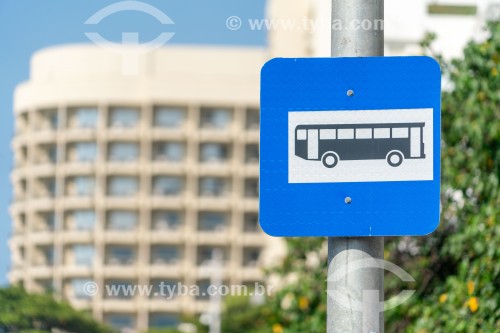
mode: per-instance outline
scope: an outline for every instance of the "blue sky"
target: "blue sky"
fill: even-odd
[[[155,19],[146,14],[138,12],[121,12],[108,17],[97,26],[89,26],[82,24],[101,8],[119,1],[101,0],[97,1],[81,0],[76,1],[60,0],[0,0],[0,179],[0,286],[7,283],[6,277],[10,256],[7,245],[11,222],[8,212],[12,192],[9,178],[12,165],[10,143],[13,133],[12,100],[13,92],[17,84],[28,79],[30,58],[34,52],[48,46],[72,43],[90,43],[84,33],[90,31],[99,33],[108,40],[120,42],[122,32],[139,32],[141,42],[149,41],[166,31],[176,33],[169,44],[209,44],[263,46],[266,42],[265,32],[256,32],[244,27],[236,32],[226,28],[226,18],[235,15],[243,20],[263,17],[265,13],[265,0],[167,0],[143,1],[156,7],[165,13],[174,21],[175,25],[163,26]]]

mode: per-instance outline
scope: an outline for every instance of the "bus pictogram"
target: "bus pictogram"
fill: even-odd
[[[331,124],[309,125],[298,125],[295,129],[295,155],[306,160],[321,161],[326,168],[334,168],[341,160],[370,160],[385,159],[390,166],[397,167],[401,165],[405,159],[426,159],[423,135],[424,122],[416,122],[414,123],[388,123],[366,124]]]

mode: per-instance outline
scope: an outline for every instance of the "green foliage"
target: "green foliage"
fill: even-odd
[[[326,319],[326,295],[325,290],[327,254],[325,246],[322,251],[318,251],[324,244],[324,238],[291,238],[287,240],[289,252],[282,265],[271,270],[268,275],[276,275],[287,281],[278,291],[268,298],[264,305],[256,306],[250,304],[250,299],[241,297],[230,299],[226,305],[222,329],[224,333],[256,333],[315,332],[324,332]]]
[[[429,237],[402,240],[418,249],[418,253],[402,252],[401,240],[394,240],[387,248],[390,255],[388,259],[402,266],[421,282],[416,296],[402,306],[387,314],[389,332],[498,332],[500,328],[500,264],[500,227],[497,222],[500,210],[500,61],[500,22],[491,22],[489,26],[490,36],[484,43],[471,42],[464,51],[464,58],[453,61],[447,68],[446,74],[453,86],[451,90],[443,93],[442,100],[442,202],[443,206],[441,227]]]
[[[112,331],[106,327],[94,321],[88,314],[75,310],[68,304],[56,301],[50,294],[29,294],[23,289],[19,287],[8,287],[10,288],[0,289],[0,331],[5,332],[34,333],[49,333],[53,328],[75,333],[111,333]]]
[[[416,279],[416,284],[408,285],[388,274],[386,278],[387,299],[405,289],[416,289],[416,293],[408,302],[385,313],[387,332],[445,333],[500,332],[500,227],[497,223],[500,209],[500,22],[489,23],[490,37],[483,43],[470,42],[464,52],[464,57],[447,64],[439,55],[433,54],[441,63],[444,76],[453,87],[442,95],[442,221],[437,231],[426,237],[393,237],[386,240],[386,259],[402,267]],[[289,252],[281,266],[271,271],[270,275],[277,275],[286,282],[263,306],[250,306],[248,299],[240,299],[228,305],[223,332],[228,333],[262,333],[266,332],[281,333],[324,332],[326,319],[326,255],[324,239],[287,239]],[[421,45],[432,53],[433,35],[428,35]]]

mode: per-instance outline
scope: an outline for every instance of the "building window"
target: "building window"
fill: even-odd
[[[125,265],[123,266],[132,265],[134,262],[135,256],[135,252],[133,248],[129,246],[108,246],[106,252],[106,264],[113,265]]]
[[[48,197],[52,198],[56,196],[56,182],[54,178],[43,178],[39,180],[39,197]]]
[[[154,211],[153,214],[152,224],[153,222],[152,230],[162,230],[169,231],[178,230],[182,224],[182,215],[180,212],[172,211]]]
[[[113,128],[134,128],[138,126],[140,117],[140,113],[139,109],[135,108],[119,107],[121,108],[112,108],[110,111],[109,122],[109,126]]]
[[[41,110],[39,116],[40,114],[39,120],[35,125],[37,129],[41,130],[45,130],[49,129],[56,130],[58,127],[58,113],[57,109],[47,109],[45,110]]]
[[[108,184],[108,195],[113,196],[123,197],[132,196],[136,195],[139,189],[139,183],[137,177],[127,176],[113,176],[109,177]]]
[[[97,147],[96,143],[92,142],[79,142],[70,146],[68,159],[69,161],[86,162],[95,162],[97,155]]]
[[[162,128],[178,128],[182,127],[185,121],[186,117],[186,111],[184,108],[170,107],[157,107],[154,111],[154,126]]]
[[[135,327],[135,316],[128,314],[105,314],[104,319],[105,323],[112,327],[120,332],[133,332]],[[126,287],[132,284],[129,282],[123,282]],[[118,297],[121,298],[131,298],[129,297]],[[115,281],[119,284],[121,282]]]
[[[250,164],[258,164],[259,162],[259,148],[258,144],[247,144],[245,147],[245,163]]]
[[[113,143],[110,143],[108,147],[108,160],[111,161],[123,162],[128,161],[136,161],[139,156],[139,147],[137,143],[123,142],[117,142]]]
[[[260,227],[259,229],[258,214],[256,213],[245,213],[244,216],[244,232],[255,232],[259,231]]]
[[[71,288],[73,292],[73,296],[77,299],[90,299],[93,297],[86,291],[85,286],[93,281],[89,279],[80,278],[76,278],[71,280]]]
[[[51,163],[53,164],[57,162],[58,158],[57,150],[57,146],[54,144],[47,144],[45,145],[40,145],[38,149],[38,156],[37,161],[40,163]]]
[[[93,177],[87,176],[78,176],[68,180],[68,188],[67,192],[69,196],[70,195],[84,197],[92,196],[95,191],[95,181]]]
[[[159,328],[163,329],[170,328],[174,329],[175,328],[179,325],[180,321],[179,320],[179,316],[175,314],[161,313],[151,313],[149,316],[149,327],[152,328]]]
[[[157,142],[153,144],[153,161],[160,161],[179,162],[183,160],[185,156],[185,144],[178,142]]]
[[[211,285],[210,280],[205,279],[203,280],[198,280],[196,284],[197,284],[197,289],[199,292],[196,296],[196,300],[209,300],[210,298],[210,292],[209,288]]]
[[[174,246],[166,246],[163,245],[159,246],[151,246],[151,264],[156,265],[174,265],[178,263],[181,256],[179,248]]]
[[[27,194],[27,180],[25,179],[22,180],[17,182],[16,186],[14,186],[15,193],[14,193],[16,201],[17,200],[23,200]]]
[[[136,229],[138,222],[138,213],[133,211],[112,211],[108,213],[107,228],[109,230],[127,231]]]
[[[176,176],[157,176],[153,178],[153,194],[159,196],[174,196],[179,195],[182,193],[184,186],[184,182],[183,178]]]
[[[227,259],[227,252],[225,248],[213,246],[200,246],[199,248],[198,246],[197,257],[197,264],[200,266],[207,266],[215,264],[213,258],[214,260],[215,253],[216,251],[220,251],[222,255],[222,265]]]
[[[200,116],[200,127],[203,129],[212,129],[223,130],[228,128],[232,120],[232,113],[230,109],[218,108],[202,108]]]
[[[243,249],[243,263],[242,263],[244,267],[257,267],[258,265],[259,260],[261,252],[261,249],[257,247],[248,247]]]
[[[93,265],[94,257],[94,245],[80,244],[78,245],[74,245],[73,248],[74,260],[74,264],[77,266],[91,266]]]
[[[54,213],[55,212],[43,212],[45,213],[40,213],[39,216],[41,223],[39,230],[42,231],[55,231],[56,217]]]
[[[18,133],[22,133],[26,131],[29,127],[28,115],[25,113],[16,118],[15,125],[15,132]]]
[[[227,220],[227,214],[220,212],[201,212],[199,215],[198,230],[207,232],[222,231],[226,230]]]
[[[247,109],[246,114],[246,129],[251,130],[258,130],[260,125],[260,118],[259,109]]]
[[[40,255],[40,259],[39,264],[45,266],[53,266],[55,262],[55,252],[53,247],[51,246],[41,246],[43,247],[38,247],[38,251]]]
[[[20,166],[24,165],[27,161],[27,156],[28,156],[27,152],[27,148],[26,146],[22,146],[20,149],[16,149],[14,152],[15,164],[16,166]]]
[[[86,129],[93,129],[97,128],[99,114],[97,108],[93,107],[82,107],[69,110],[69,127],[73,128]]]
[[[70,224],[69,228],[78,230],[83,231],[89,231],[94,229],[96,218],[95,212],[91,210],[77,210],[70,213],[68,220]]]
[[[228,160],[229,156],[229,145],[225,144],[215,143],[204,143],[200,145],[200,161],[205,163],[218,162],[224,162]]]
[[[250,198],[258,198],[259,194],[259,183],[258,179],[254,178],[250,179],[245,179],[245,197]]]
[[[230,191],[229,187],[229,180],[224,178],[212,177],[204,177],[199,179],[199,195],[203,197],[222,197],[227,195]]]

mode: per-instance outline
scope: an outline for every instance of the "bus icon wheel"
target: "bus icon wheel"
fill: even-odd
[[[337,154],[333,152],[326,152],[322,157],[322,162],[324,166],[328,168],[332,168],[336,166],[339,160],[339,158]]]
[[[403,154],[399,151],[391,151],[387,156],[387,158],[386,158],[389,165],[393,167],[397,167],[402,164],[404,158]]]

